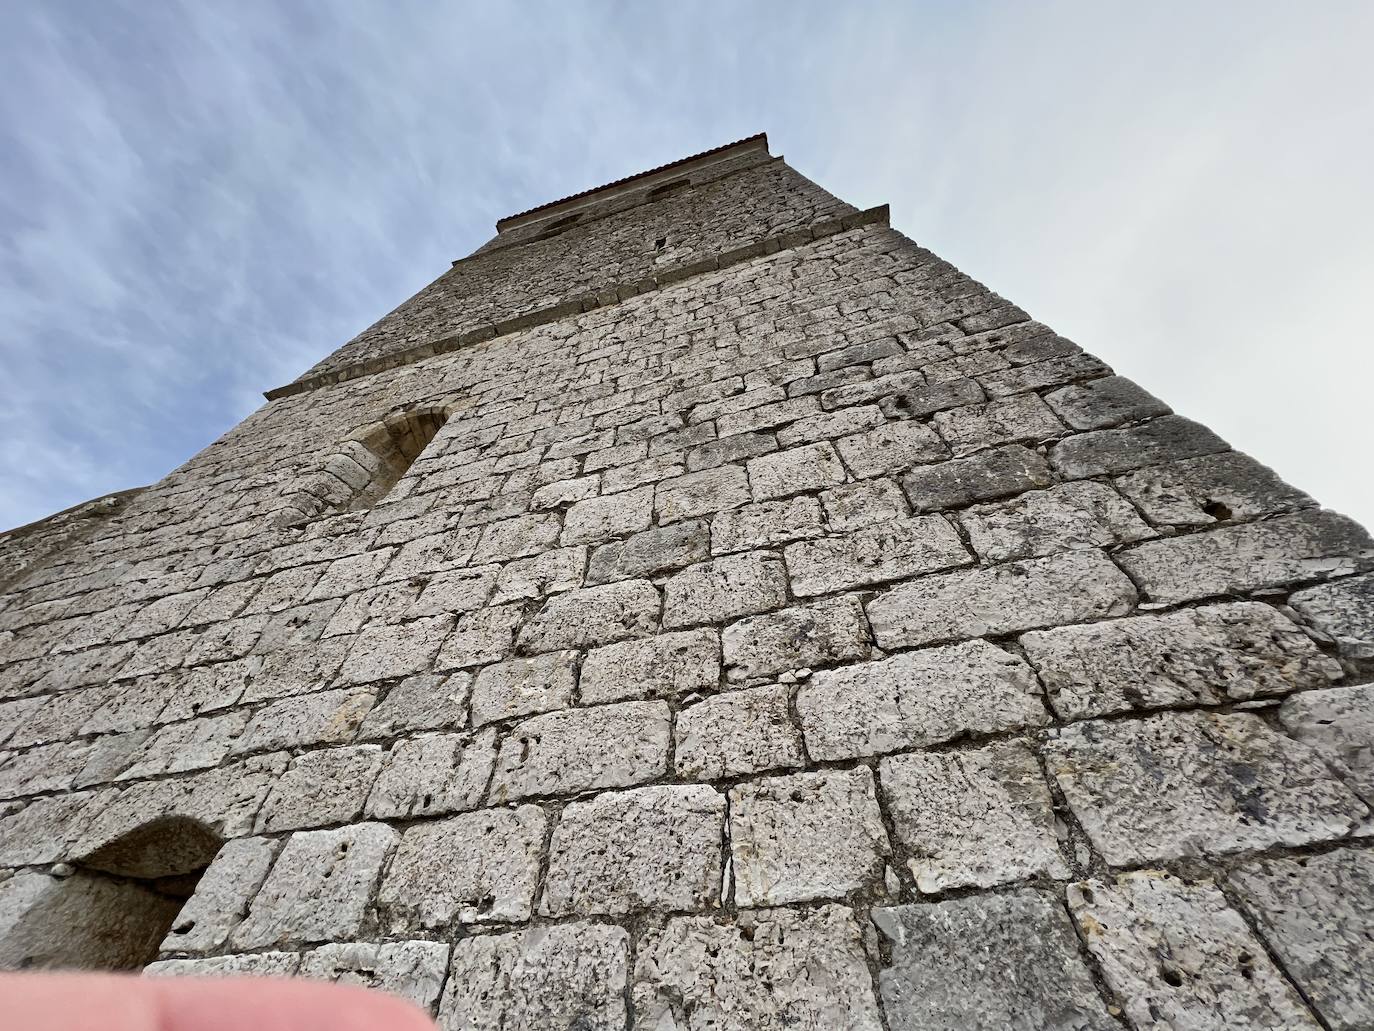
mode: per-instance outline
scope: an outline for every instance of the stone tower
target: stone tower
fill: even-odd
[[[294,382],[268,392],[268,404],[158,484],[11,532],[0,551],[0,966],[150,967],[157,974],[250,972],[360,981],[412,998],[450,1029],[862,1029],[1356,1028],[1374,1021],[1374,854],[1365,846],[1374,776],[1374,551],[1370,536],[887,225],[886,208],[856,211],[772,156],[760,135],[503,219],[491,241]]]

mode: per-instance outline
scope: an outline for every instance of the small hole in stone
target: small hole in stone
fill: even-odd
[[[1091,888],[1085,886],[1080,889],[1080,894],[1084,902],[1092,905],[1095,901],[1095,895]]]
[[[1214,500],[1208,500],[1201,506],[1203,511],[1208,515],[1219,521],[1231,518],[1232,512],[1228,506],[1221,502]]]
[[[1171,967],[1161,967],[1160,972],[1162,978],[1165,982],[1173,987],[1181,987],[1183,984],[1183,975],[1177,970]]]
[[[655,250],[660,251],[664,250],[667,242],[667,237],[659,238],[655,241]]]

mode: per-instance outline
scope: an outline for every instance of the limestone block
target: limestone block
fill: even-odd
[[[800,596],[816,595],[920,575],[971,562],[972,558],[949,523],[941,515],[908,518],[870,526],[841,537],[830,537],[788,545],[784,552],[793,592]]]
[[[91,754],[91,745],[71,742],[58,742],[53,744],[35,747],[23,752],[0,752],[0,798],[5,799],[44,792],[68,790],[85,767]]]
[[[225,843],[198,881],[193,894],[182,907],[161,945],[161,951],[203,954],[218,951],[248,912],[249,904],[262,885],[277,853],[279,842],[263,838],[240,838]]]
[[[657,628],[660,606],[658,590],[646,580],[629,580],[606,585],[582,588],[552,597],[522,628],[517,639],[517,649],[526,654],[570,648],[584,648],[651,634]]]
[[[1141,540],[1155,535],[1129,504],[1107,486],[1094,482],[1077,482],[1023,494],[1013,500],[970,508],[959,517],[974,550],[986,563],[1045,556],[1068,550],[1088,549]]]
[[[296,974],[301,958],[297,953],[269,951],[255,954],[211,957],[196,959],[181,959],[163,960],[147,965],[142,972],[144,976],[157,977],[222,977],[241,976],[264,977],[287,977]]]
[[[680,451],[652,456],[639,461],[605,470],[602,475],[602,494],[609,494],[630,490],[636,487],[655,484],[660,480],[685,474],[686,470]]]
[[[378,906],[382,921],[392,934],[441,929],[457,924],[523,922],[531,916],[547,818],[538,806],[527,805],[512,809],[487,809],[415,825],[405,831],[378,893]]]
[[[836,487],[822,492],[820,499],[824,505],[826,524],[832,533],[843,533],[880,523],[901,519],[910,515],[911,510],[899,486],[890,479],[869,479]]]
[[[306,597],[308,601],[345,596],[375,586],[378,582],[396,549],[391,547],[384,547],[376,550],[343,557],[329,563],[323,576],[317,580]]]
[[[435,616],[398,624],[369,624],[357,636],[340,672],[340,681],[345,684],[364,684],[428,671],[444,639],[454,627],[456,622],[453,616]]]
[[[722,415],[716,419],[718,435],[723,438],[733,435],[775,428],[819,412],[821,406],[815,397],[801,396]]]
[[[350,741],[375,702],[377,696],[371,690],[338,690],[284,699],[267,705],[258,710],[244,732],[234,740],[231,750],[232,754],[326,744],[342,744]]]
[[[1066,424],[1077,430],[1095,430],[1170,414],[1169,407],[1130,380],[1119,376],[1110,376],[1064,387],[1045,395],[1045,401]]]
[[[541,599],[551,594],[573,589],[582,585],[587,562],[587,548],[579,546],[551,550],[536,556],[515,560],[502,567],[491,602],[496,604],[527,599]]]
[[[1073,928],[1060,903],[1046,892],[1024,889],[1002,894],[981,894],[953,900],[872,910],[872,921],[891,947],[891,962],[879,974],[881,997],[891,1031],[930,1031],[947,1028],[974,1031],[1114,1031],[1120,1026],[1107,1013],[1080,952]]]
[[[845,464],[856,477],[864,478],[900,472],[916,465],[940,461],[949,457],[949,450],[930,426],[910,421],[899,421],[884,424],[868,431],[847,436],[838,441],[838,447]]]
[[[1062,879],[1070,874],[1057,848],[1051,797],[1033,752],[1021,742],[1008,742],[965,751],[908,754],[884,759],[879,768],[879,780],[900,846],[910,855],[907,863],[921,892],[931,893],[964,887],[989,887],[1039,876]]]
[[[723,630],[722,645],[729,678],[746,680],[809,667],[825,666],[868,657],[870,648],[867,622],[859,599],[852,595],[828,599],[810,605],[793,607],[740,620]]]
[[[163,721],[180,718],[238,702],[245,704],[258,701],[316,692],[331,687],[353,642],[347,637],[335,636],[313,643],[311,647],[273,651],[246,661],[235,677],[223,676],[214,672],[232,664],[223,664],[208,668],[216,681],[213,687],[195,700],[174,697],[162,714]],[[188,711],[183,711],[177,701],[186,701],[195,707]],[[242,685],[236,693],[233,688],[233,679],[241,679]],[[195,673],[199,673],[208,667],[200,667]]]
[[[397,743],[390,751],[368,797],[365,810],[368,818],[395,819],[444,814],[476,809],[482,802],[494,763],[495,731],[489,730],[472,737],[461,734],[423,734]]]
[[[448,966],[449,947],[446,943],[427,941],[405,941],[378,944],[369,942],[327,944],[301,956],[300,977],[356,986],[384,992],[404,999],[431,1013],[439,998]]]
[[[499,720],[571,706],[575,686],[577,653],[569,649],[487,666],[478,673],[472,690],[471,709],[473,727],[480,727]]]
[[[627,1025],[625,993],[628,962],[628,933],[615,925],[577,922],[463,939],[454,946],[452,964],[439,1014],[442,1031],[514,1031],[518,1029],[576,1029],[580,1031],[621,1031]]]
[[[1024,630],[1128,614],[1137,602],[1134,585],[1107,557],[1096,551],[1073,551],[1054,556],[929,577],[894,588],[869,603],[866,609],[876,641],[883,648],[924,645],[944,640],[1015,633]]]
[[[751,500],[745,468],[735,465],[725,465],[662,481],[656,487],[655,507],[660,525],[739,507]]]
[[[818,537],[823,533],[820,506],[814,497],[801,496],[783,500],[746,505],[732,511],[719,513],[711,520],[711,550],[714,555],[759,549],[796,540]]]
[[[488,607],[460,616],[455,629],[443,643],[434,664],[436,670],[469,668],[498,661],[510,655],[514,647],[515,633],[523,618],[523,610],[519,604]]]
[[[1260,933],[1283,964],[1284,969],[1333,1030],[1354,1031],[1374,1025],[1374,986],[1366,975],[1374,962],[1374,854],[1341,848],[1328,854],[1294,859],[1258,859],[1235,869],[1227,879],[1256,921]]]
[[[338,829],[295,833],[285,844],[264,885],[250,905],[248,915],[232,934],[231,942],[234,948],[254,949],[294,942],[346,941],[358,937],[372,890],[384,863],[399,839],[395,831],[381,824],[364,823]]]
[[[1136,720],[1077,724],[1055,732],[1045,750],[1048,767],[1096,849],[1113,866],[1126,866],[1203,854],[1218,854],[1283,845],[1296,845],[1342,838],[1369,813],[1365,806],[1333,776],[1314,750],[1270,730],[1259,718],[1248,714],[1170,713]]]
[[[491,802],[497,804],[526,797],[571,794],[589,790],[633,786],[662,777],[667,771],[671,733],[669,708],[665,702],[636,701],[549,713],[521,722],[511,729],[501,746],[491,786]]]
[[[772,433],[752,432],[709,440],[687,451],[686,464],[689,471],[696,472],[711,469],[776,450],[779,442]]]
[[[785,447],[859,434],[882,425],[887,421],[877,405],[860,405],[833,412],[828,412],[799,420],[779,431],[777,438],[779,444]]]
[[[715,689],[719,681],[721,663],[719,642],[715,630],[697,629],[607,645],[589,651],[583,663],[579,688],[580,700],[590,704],[622,700],[650,698],[672,698]]]
[[[1001,372],[994,372],[978,377],[990,396],[1002,397],[1048,387],[1091,376],[1101,376],[1110,372],[1109,368],[1095,357],[1082,353],[1051,355],[1052,347],[1043,351],[1044,359],[1027,363],[1020,360],[1031,356],[1028,351],[1016,352],[1017,366]]]
[[[1341,653],[1355,659],[1374,659],[1374,574],[1346,579],[1297,592],[1290,597],[1289,604],[1310,624],[1333,639]]]
[[[970,503],[1013,495],[1052,484],[1053,478],[1043,458],[1035,452],[1021,445],[1010,445],[989,450],[971,456],[911,470],[902,477],[902,485],[915,511],[922,512],[961,507]]]
[[[1138,506],[1153,524],[1182,527],[1207,526],[1219,521],[1245,521],[1261,516],[1315,505],[1310,497],[1282,482],[1274,472],[1248,456],[1234,452],[1224,452],[1158,465],[1118,477],[1114,482],[1118,490]]]
[[[355,746],[306,752],[296,757],[272,789],[257,816],[255,830],[260,834],[350,822],[361,815],[364,803],[382,766],[383,754],[381,747],[376,745]]]
[[[747,782],[730,789],[730,831],[736,901],[739,906],[769,906],[820,899],[836,899],[873,886],[881,877],[890,847],[875,796],[872,772],[863,766],[854,769],[801,773]]]
[[[707,525],[704,521],[689,521],[650,529],[621,540],[602,545],[593,552],[588,569],[587,581],[593,583],[645,577],[674,570],[708,558],[710,537]]]
[[[532,512],[543,512],[586,500],[598,495],[600,478],[594,474],[575,478],[553,482],[536,489],[531,497],[530,508]]]
[[[1121,999],[1126,1018],[1135,1028],[1222,1028],[1251,1027],[1317,1030],[1320,1026],[1243,921],[1211,882],[1190,885],[1161,872],[1144,871],[1118,876],[1114,883],[1091,881],[1069,886],[1067,902],[1111,990]]]
[[[565,515],[561,543],[567,545],[593,543],[647,529],[652,519],[655,491],[653,485],[581,501],[573,505]]]
[[[547,881],[539,912],[543,915],[618,915],[644,910],[698,910],[718,905],[722,872],[721,848],[725,810],[725,796],[706,786],[652,786],[606,794],[567,805],[552,837]]]
[[[934,417],[934,425],[956,457],[962,457],[988,447],[1017,442],[1036,442],[1058,437],[1066,429],[1040,397],[1034,394],[1023,394],[979,404],[937,412]]]
[[[1329,512],[1302,512],[1265,521],[1144,543],[1119,554],[1116,559],[1153,601],[1170,603],[1333,577],[1374,568],[1374,542],[1365,530],[1348,518]]]
[[[886,659],[816,673],[799,689],[796,702],[810,756],[819,760],[845,759],[931,745],[972,733],[983,734],[1043,725],[1049,722],[1034,674],[1020,658],[980,640],[959,645],[905,653]]]
[[[1225,451],[1227,444],[1205,427],[1182,417],[1170,414],[1135,427],[1094,431],[1076,435],[1059,442],[1051,450],[1050,461],[1053,468],[1065,478],[1074,479],[1125,472],[1144,467]]]
[[[776,555],[768,552],[752,552],[717,559],[692,566],[672,576],[666,583],[663,626],[672,629],[688,627],[698,624],[722,622],[779,607],[787,601],[787,581],[782,562]]]
[[[1326,686],[1343,676],[1339,664],[1322,654],[1302,630],[1269,605],[1238,602],[1027,633],[1019,641],[1039,672],[1053,709],[1067,720],[1145,709],[1211,704],[1286,694],[1294,690]]]
[[[678,715],[676,724],[675,769],[680,778],[702,781],[796,767],[804,764],[799,733],[792,723],[788,707],[788,695],[786,687],[774,686],[724,693],[685,708]]]
[[[836,904],[805,912],[782,909],[742,912],[732,924],[720,924],[710,917],[672,917],[661,927],[650,927],[636,952],[633,993],[637,1023],[648,1028],[787,1028],[799,1031],[880,1031],[882,1026],[857,923],[851,910]]]
[[[494,589],[499,570],[498,566],[482,566],[474,568],[441,572],[432,577],[407,612],[407,617],[433,616],[471,611],[485,604]]]
[[[419,731],[457,728],[466,724],[473,677],[469,674],[458,672],[445,675],[426,675],[406,678],[390,688],[380,702],[371,709],[363,721],[357,737],[363,740],[390,738]]]
[[[551,514],[543,515],[531,514],[489,523],[484,529],[480,540],[472,556],[472,562],[479,564],[502,562],[547,551],[554,546],[561,529],[558,517]]]
[[[828,442],[822,441],[748,460],[747,470],[753,498],[757,501],[764,501],[846,482],[847,474],[834,447]]]
[[[1374,804],[1374,685],[1360,685],[1303,693],[1287,699],[1279,710],[1279,720],[1289,734],[1313,749],[1368,803]]]
[[[217,766],[227,755],[234,740],[246,727],[249,718],[243,713],[232,713],[165,726],[158,729],[136,754],[130,756],[130,763],[116,779],[121,780],[138,779],[166,774],[179,773]]]

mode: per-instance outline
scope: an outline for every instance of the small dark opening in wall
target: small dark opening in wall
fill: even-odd
[[[686,179],[679,179],[661,185],[650,190],[646,196],[646,200],[653,201],[660,199],[687,188],[691,185],[690,180]]]
[[[667,242],[667,237],[660,237],[655,242],[655,251],[661,251],[665,249]]]
[[[61,877],[39,872],[18,875],[8,883],[17,896],[18,916],[0,941],[0,969],[69,969],[135,971],[156,959],[161,945],[223,841],[207,827],[191,819],[176,817],[156,820],[126,834],[75,863]]]

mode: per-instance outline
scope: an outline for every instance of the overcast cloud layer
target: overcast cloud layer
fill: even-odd
[[[0,410],[0,527],[22,523],[99,494],[157,480],[262,403],[261,391],[290,380],[486,240],[499,216],[762,130],[796,168],[860,208],[888,201],[894,224],[1324,501],[1374,526],[1370,416],[1374,363],[1367,311],[1374,274],[1374,62],[1374,4],[1319,4],[569,3],[49,2],[0,6]]]

